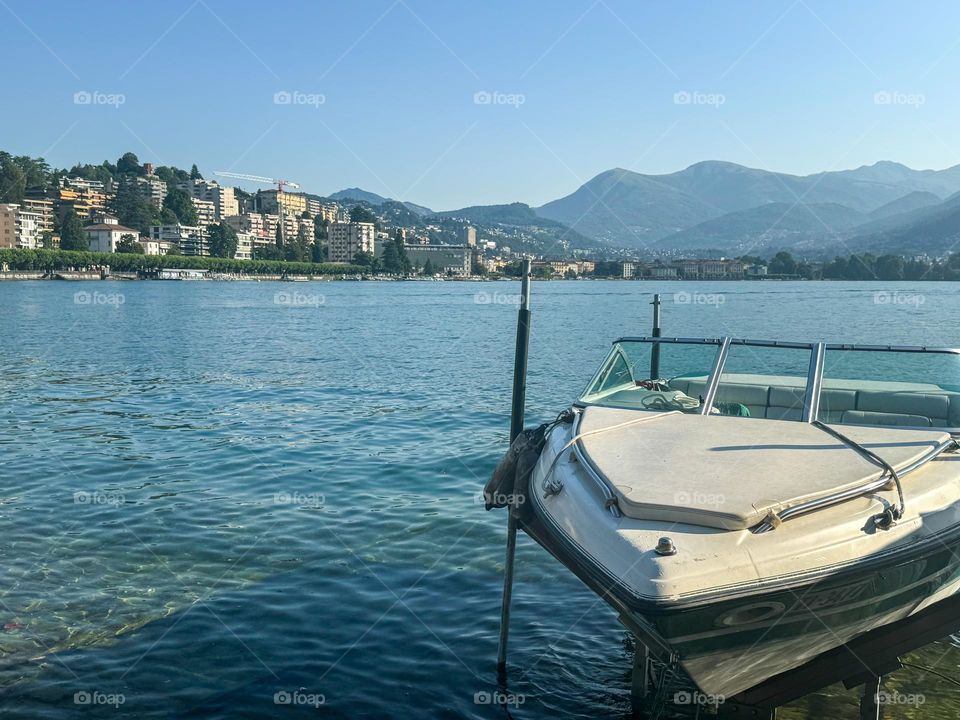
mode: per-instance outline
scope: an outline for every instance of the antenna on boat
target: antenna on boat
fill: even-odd
[[[655,294],[652,302],[650,303],[653,307],[653,318],[652,337],[657,338],[661,337],[661,298],[660,294]],[[660,343],[653,343],[651,349],[651,355],[650,378],[655,381],[660,378]]]
[[[518,312],[511,414],[510,444],[518,437],[523,429],[528,351],[530,330],[530,295],[531,261],[526,257],[522,262],[521,302]],[[499,644],[498,649],[497,672],[502,675],[506,672],[506,659],[508,639],[517,531],[517,522],[511,507],[508,514],[506,550]]]

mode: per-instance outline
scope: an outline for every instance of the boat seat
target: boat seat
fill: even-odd
[[[864,381],[845,381],[825,379],[821,394],[819,419],[827,423],[844,424],[862,424],[883,426],[960,427],[960,393],[948,392],[932,386],[899,382]],[[749,410],[752,417],[797,421],[801,420],[805,388],[805,378],[782,376],[737,375],[725,374],[717,390],[716,402],[744,404]],[[670,380],[670,385],[693,397],[702,397],[705,391],[706,377],[682,378]]]
[[[646,422],[621,425],[637,418],[640,411],[598,406],[585,407],[578,428],[580,450],[585,460],[615,493],[621,512],[629,518],[690,524],[725,530],[738,530],[753,527],[768,516],[799,504],[858,487],[881,476],[882,469],[825,432],[810,424],[777,420],[749,421],[737,417],[691,415],[677,412],[652,415]],[[898,470],[908,466],[951,437],[946,431],[936,429],[851,425],[843,430],[854,441],[872,450]]]

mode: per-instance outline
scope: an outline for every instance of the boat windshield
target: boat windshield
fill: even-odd
[[[616,342],[603,365],[580,398],[582,402],[613,407],[659,410],[674,408],[696,413],[701,405],[699,397],[703,392],[721,346],[721,340],[673,341],[666,342],[623,340]]]
[[[862,346],[727,339],[623,338],[615,342],[607,359],[579,399],[579,403],[622,408],[731,415],[793,421],[820,421],[833,424],[960,428],[960,350],[907,347]]]
[[[820,396],[818,419],[828,423],[928,427],[960,427],[960,354],[943,351],[913,351],[828,345],[824,355],[822,388]]]

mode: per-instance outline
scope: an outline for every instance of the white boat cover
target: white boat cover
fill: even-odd
[[[617,494],[620,510],[629,518],[683,523],[728,530],[751,528],[769,515],[814,499],[862,485],[881,476],[882,469],[820,429],[803,422],[766,419],[672,413],[656,413],[591,406],[584,409],[578,430],[581,453]],[[897,471],[909,465],[950,437],[941,430],[844,425],[837,430],[883,458]],[[646,422],[630,422],[642,416],[650,417]]]

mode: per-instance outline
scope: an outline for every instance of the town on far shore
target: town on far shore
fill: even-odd
[[[299,185],[283,180],[225,172],[215,174],[273,185],[253,192],[203,177],[195,164],[190,171],[144,162],[128,151],[114,164],[78,165],[68,170],[51,170],[43,160],[0,153],[0,179],[13,187],[12,201],[0,203],[0,279],[92,277],[165,278],[322,277],[477,279],[519,276],[522,257],[531,259],[534,276],[545,279],[728,280],[755,279],[873,279],[890,273],[906,279],[953,279],[960,271],[956,256],[942,262],[923,258],[853,256],[828,263],[807,262],[780,251],[769,260],[756,256],[690,258],[626,256],[621,249],[612,255],[600,249],[570,248],[561,234],[549,247],[525,248],[523,232],[510,234],[496,224],[480,226],[462,217],[418,215],[415,205],[391,201],[380,206],[338,193],[334,199],[299,191]]]

